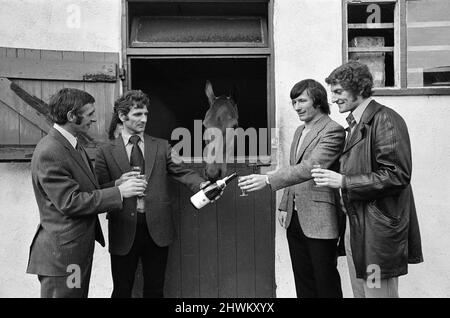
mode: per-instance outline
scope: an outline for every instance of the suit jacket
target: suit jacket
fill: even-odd
[[[47,136],[38,143],[33,154],[31,165],[32,182],[41,220],[31,245],[27,273],[49,276],[68,276],[67,265],[76,264],[80,266],[87,266],[92,260],[95,238],[104,246],[104,240],[97,214],[113,209],[119,209],[122,205],[120,192],[117,187],[101,190],[94,175],[93,167],[88,167],[79,154],[62,134],[52,127]]]
[[[294,200],[297,208],[299,222],[304,233],[308,238],[325,239],[333,239],[338,238],[342,228],[344,217],[340,208],[340,198],[337,190],[326,187],[316,187],[311,175],[312,164],[320,163],[321,167],[337,171],[339,167],[339,157],[343,149],[345,138],[345,131],[342,126],[330,119],[328,115],[323,115],[304,138],[297,155],[297,147],[305,125],[299,126],[295,133],[290,152],[290,166],[278,170],[268,177],[273,191],[286,187],[278,210],[288,211],[287,226],[290,222],[294,207]]]
[[[144,139],[145,145],[145,173],[147,177],[148,183],[145,193],[145,199],[146,219],[149,232],[155,243],[160,246],[167,246],[172,242],[175,236],[175,229],[172,212],[171,198],[174,194],[170,192],[168,175],[187,186],[196,193],[200,188],[200,183],[206,181],[192,170],[184,168],[172,161],[170,144],[165,140],[146,135]],[[136,200],[132,199],[125,199],[122,211],[115,211],[107,216],[109,223],[109,250],[112,255],[126,255],[131,249],[135,236],[137,219]],[[102,188],[114,186],[115,181],[120,178],[123,173],[130,171],[130,165],[129,160],[122,137],[119,137],[98,149],[95,167],[99,182]]]
[[[340,170],[343,175],[342,197],[347,211],[351,233],[350,241],[357,278],[368,278],[367,265],[374,264],[380,266],[382,279],[403,275],[408,272],[408,263],[419,263],[423,261],[421,238],[412,189],[410,183],[412,171],[412,161],[410,140],[406,124],[400,115],[391,109],[372,100],[364,112],[360,121],[354,130],[342,154]]]

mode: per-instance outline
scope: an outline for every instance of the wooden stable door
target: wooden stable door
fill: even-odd
[[[165,285],[165,297],[201,298],[208,297],[230,298],[253,297],[275,297],[274,260],[274,221],[275,217],[273,203],[274,193],[268,188],[256,193],[251,193],[244,197],[240,196],[241,192],[237,185],[237,181],[233,181],[227,188],[219,200],[197,211],[190,203],[189,198],[193,193],[183,185],[174,182],[174,192],[173,205],[175,213],[174,218],[178,232],[176,240],[169,249],[169,254]],[[258,172],[259,168],[245,164],[229,165],[229,173],[236,171],[240,176]],[[138,270],[135,284],[134,297],[140,297],[142,289],[142,271]],[[203,165],[194,165],[191,167],[198,171],[203,170]]]

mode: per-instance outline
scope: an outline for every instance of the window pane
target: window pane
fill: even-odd
[[[347,16],[348,60],[357,60],[367,65],[373,74],[375,87],[393,87],[396,85],[395,80],[395,66],[394,61],[395,43],[395,27],[396,23],[395,19],[396,1],[382,2],[371,2],[348,2],[347,7]]]
[[[407,49],[408,87],[450,86],[450,1],[446,0],[420,0],[420,1],[407,1]]]
[[[219,45],[228,43],[243,45],[255,45],[260,46],[265,44],[265,40],[263,32],[263,19],[259,17],[224,17],[186,16],[182,17],[176,16],[171,17],[147,16],[147,17],[136,17],[132,27],[132,46],[138,46],[161,45],[166,43],[197,45]]]

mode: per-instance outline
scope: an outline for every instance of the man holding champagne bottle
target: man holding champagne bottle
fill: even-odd
[[[96,171],[101,187],[105,188],[121,184],[140,175],[144,175],[147,182],[147,187],[141,196],[124,200],[123,213],[109,214],[109,248],[111,255],[111,264],[114,289],[111,297],[127,298],[131,297],[135,274],[139,258],[142,262],[144,282],[143,293],[144,298],[163,297],[163,291],[165,271],[168,253],[168,247],[174,239],[175,229],[172,218],[168,176],[182,183],[195,192],[209,184],[199,174],[192,170],[184,168],[172,161],[171,154],[171,147],[167,141],[144,134],[148,114],[149,100],[146,94],[139,90],[133,90],[126,93],[115,102],[113,118],[110,127],[110,143],[99,148],[96,159]],[[123,125],[122,133],[114,140],[114,135],[117,125]],[[138,167],[139,171],[130,171],[132,167]]]
[[[338,160],[344,145],[345,131],[341,126],[329,118],[330,111],[325,88],[319,83],[311,79],[306,79],[294,85],[290,93],[293,109],[304,123],[297,128],[291,147],[290,158],[290,166],[279,169],[269,175],[262,175],[254,174],[240,178],[238,184],[243,191],[251,192],[259,190],[268,185],[275,191],[281,188],[285,188],[279,208],[280,212],[279,220],[282,227],[287,228],[287,236],[297,292],[297,297],[307,298],[324,297],[342,298],[340,278],[337,268],[337,248],[339,238],[343,231],[343,222],[344,218],[339,208],[339,193],[333,189],[316,187],[311,175],[311,169],[318,167],[337,170],[339,166]]]

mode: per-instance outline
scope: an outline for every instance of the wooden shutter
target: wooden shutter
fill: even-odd
[[[113,103],[119,92],[118,71],[118,53],[38,50],[0,47],[0,161],[19,160],[30,160],[35,146],[51,127],[52,123],[48,115],[48,103],[51,96],[60,89],[66,87],[82,89],[89,93],[95,98],[95,102],[97,123],[90,128],[89,135],[88,153],[92,156],[93,147],[107,139],[107,129],[112,115]]]

